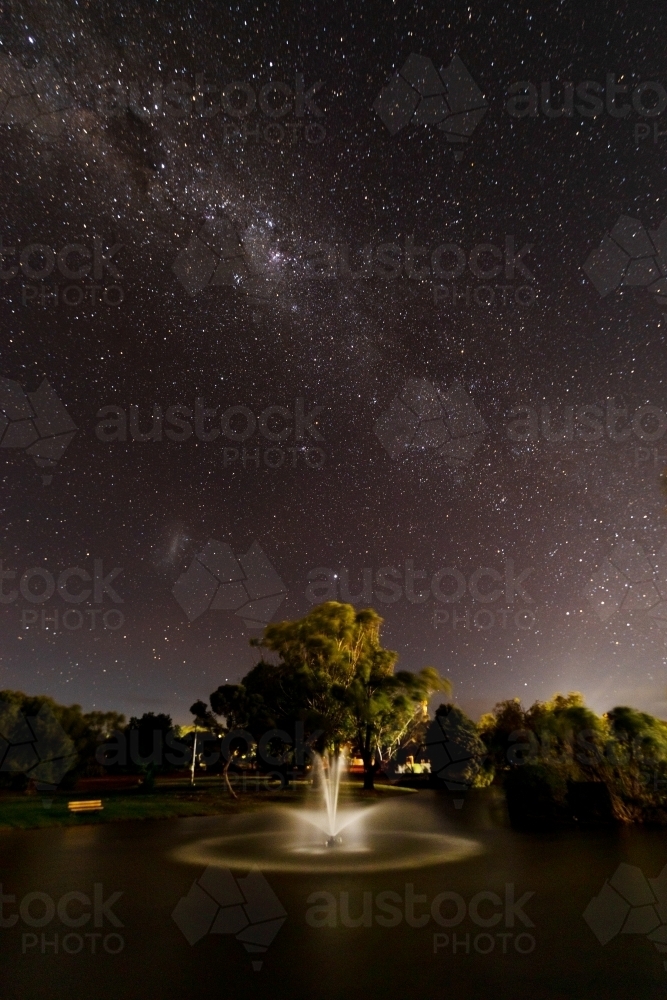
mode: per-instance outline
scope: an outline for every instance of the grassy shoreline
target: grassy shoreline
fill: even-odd
[[[75,791],[47,796],[5,793],[0,796],[0,831],[36,829],[63,826],[76,826],[133,820],[169,819],[199,816],[233,815],[269,804],[282,804],[302,800],[311,790],[311,782],[295,781],[289,789],[283,790],[278,787],[243,787],[240,782],[236,782],[238,798],[234,799],[218,778],[197,778],[194,788],[186,779],[158,780],[153,790],[144,790],[140,787],[119,791],[82,793]],[[385,795],[388,791],[400,793],[413,790],[387,785],[378,785],[375,792],[363,792],[357,783],[345,783],[341,789],[342,799],[350,795],[368,797]],[[67,806],[68,801],[101,798],[103,805],[102,812],[70,813]]]

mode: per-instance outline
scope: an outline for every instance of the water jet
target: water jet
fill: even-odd
[[[264,871],[327,873],[394,871],[458,861],[479,853],[482,848],[476,841],[441,832],[441,817],[416,802],[421,793],[388,790],[381,795],[384,800],[353,807],[338,803],[346,761],[342,755],[325,757],[314,762],[315,785],[309,797],[319,799],[318,806],[277,807],[235,817],[224,835],[206,838],[181,847],[173,854],[178,860],[191,864],[233,869],[259,868]]]

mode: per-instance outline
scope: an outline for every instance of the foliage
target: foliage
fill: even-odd
[[[442,782],[450,789],[455,788],[485,787],[493,781],[494,773],[489,753],[479,734],[477,726],[461,708],[451,703],[444,703],[436,709],[435,718],[430,724],[424,736],[423,744],[431,760],[433,781],[436,785]]]
[[[129,743],[128,768],[133,771],[139,771],[144,774],[144,784],[150,788],[154,783],[156,770],[168,768],[165,751],[166,740],[168,736],[178,734],[169,714],[148,712],[139,717],[132,717],[123,732]]]
[[[303,619],[268,625],[261,640],[253,640],[253,644],[278,656],[277,664],[262,659],[238,685],[222,685],[211,696],[211,707],[216,714],[224,716],[228,729],[243,727],[257,737],[273,728],[294,732],[295,723],[302,723],[305,739],[317,735],[317,746],[338,752],[345,745],[363,757],[367,783],[371,788],[373,775],[382,761],[387,759],[402,742],[406,741],[423,720],[429,696],[436,691],[449,691],[449,683],[428,666],[417,674],[408,671],[394,672],[398,654],[380,645],[381,618],[372,608],[357,611],[351,604],[327,602],[312,609]]]
[[[618,707],[601,717],[584,704],[582,695],[573,691],[566,696],[557,694],[548,702],[536,702],[526,711],[517,699],[500,703],[479,721],[479,733],[489,751],[498,779],[503,781],[509,794],[516,795],[520,788],[523,799],[552,798],[557,811],[566,809],[569,792],[573,784],[585,782],[601,783],[606,786],[614,815],[621,820],[661,819],[667,808],[667,723],[645,713],[626,707]]]
[[[20,788],[28,784],[28,776],[36,753],[44,759],[58,760],[51,767],[45,766],[39,769],[40,780],[68,786],[72,785],[80,775],[93,772],[96,768],[95,761],[96,749],[108,736],[111,731],[124,723],[124,716],[115,712],[98,712],[84,713],[78,704],[64,706],[47,696],[31,696],[19,691],[3,690],[0,694],[0,733],[12,743],[23,744],[24,749],[13,755],[14,765],[5,762],[0,779],[0,786]],[[31,731],[25,729],[26,721],[39,735],[33,751],[25,741],[30,741]],[[66,765],[60,764],[65,759]]]
[[[198,700],[190,707],[190,711],[194,717],[195,727],[210,730],[215,733],[219,728],[219,724],[214,715],[207,704],[203,700]]]

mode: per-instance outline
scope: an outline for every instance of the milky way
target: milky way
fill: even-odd
[[[41,4],[5,2],[0,12],[0,161],[2,165],[2,425],[31,419],[41,443],[62,433],[31,397],[46,379],[77,430],[60,455],[39,465],[33,438],[2,439],[2,685],[99,708],[168,711],[182,721],[192,700],[245,673],[257,656],[247,642],[269,620],[299,615],[326,596],[374,604],[386,619],[384,638],[408,670],[431,664],[451,676],[456,698],[475,715],[503,697],[545,698],[557,690],[580,689],[599,711],[622,701],[663,714],[667,707],[667,569],[661,553],[667,530],[660,476],[667,459],[664,341],[667,262],[665,179],[667,64],[656,43],[666,14],[576,11],[575,5],[455,5],[339,4],[326,10],[200,3]],[[211,539],[221,561],[213,567],[202,554]]]

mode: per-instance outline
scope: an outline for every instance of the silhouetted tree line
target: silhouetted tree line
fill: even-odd
[[[174,725],[169,715],[151,712],[128,720],[116,712],[83,712],[79,705],[59,706],[52,698],[0,691],[0,787],[22,788],[29,784],[35,759],[69,760],[63,784],[71,786],[81,775],[141,774],[147,788],[159,773],[191,767],[194,751],[212,773],[221,772],[232,795],[229,772],[242,763],[284,776],[283,786],[308,765],[313,751],[344,752],[363,761],[364,787],[371,790],[378,770],[390,770],[399,752],[415,752],[431,758],[432,768],[424,783],[460,791],[494,784],[503,787],[511,819],[519,825],[602,820],[667,823],[667,723],[646,713],[620,706],[601,716],[589,709],[576,691],[525,707],[516,699],[502,701],[476,724],[457,706],[445,702],[430,720],[427,703],[435,693],[451,694],[451,684],[430,666],[415,672],[396,670],[397,654],[381,646],[381,618],[372,608],[357,610],[350,604],[329,601],[312,609],[303,619],[269,625],[252,645],[261,650],[259,661],[238,684],[220,684],[207,701],[197,700],[191,707],[194,725],[186,730]]]
[[[524,708],[518,698],[501,702],[476,725],[458,710],[460,731],[474,736],[478,744],[467,760],[465,778],[470,786],[501,785],[505,792],[510,817],[516,825],[551,825],[556,823],[613,821],[667,824],[667,723],[651,715],[623,705],[600,716],[584,704],[583,695],[573,692]],[[452,729],[452,743],[458,740],[456,728]]]

